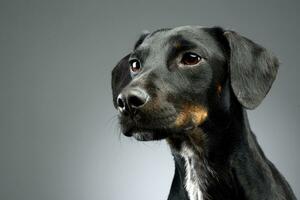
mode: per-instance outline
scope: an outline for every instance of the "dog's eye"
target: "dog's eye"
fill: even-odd
[[[136,59],[129,61],[130,67],[130,71],[135,74],[136,73],[137,73],[141,70],[141,66],[140,62]]]
[[[187,65],[195,65],[199,63],[202,59],[200,56],[194,53],[189,52],[184,54],[183,55],[181,61],[182,64]]]

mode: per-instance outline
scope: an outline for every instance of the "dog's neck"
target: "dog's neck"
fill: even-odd
[[[180,162],[176,164],[182,165],[181,170],[184,178],[182,183],[188,195],[190,200],[202,200],[204,195],[207,188],[207,181],[218,177],[214,177],[215,173],[214,171],[207,162],[204,152],[203,148],[204,140],[205,140],[202,136],[201,130],[195,130],[191,131],[184,137],[172,137],[167,140],[169,143],[174,156],[181,159],[175,159],[175,162]]]
[[[233,193],[239,193],[236,177],[232,173],[231,159],[236,149],[240,148],[243,143],[247,143],[251,133],[246,113],[240,106],[230,117],[226,116],[213,116],[202,126],[183,133],[174,135],[167,139],[176,162],[181,166],[181,171],[183,179],[182,182],[186,190],[188,195],[191,200],[211,199],[225,199],[233,195]],[[211,198],[212,194],[221,196],[215,196]],[[231,122],[227,120],[231,118]]]

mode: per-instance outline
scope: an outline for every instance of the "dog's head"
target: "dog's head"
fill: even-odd
[[[119,110],[119,118],[122,132],[127,136],[133,136],[139,140],[149,140],[162,139],[174,134],[198,127],[210,119],[210,115],[221,110],[225,112],[229,110],[232,97],[245,108],[252,109],[259,105],[268,92],[275,78],[278,67],[278,60],[266,49],[233,31],[226,31],[218,27],[207,28],[196,26],[185,26],[172,29],[161,29],[151,33],[144,33],[135,44],[133,51],[123,58],[112,71],[112,86],[114,106]]]

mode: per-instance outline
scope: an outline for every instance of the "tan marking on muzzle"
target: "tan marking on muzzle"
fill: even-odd
[[[207,117],[208,113],[207,109],[205,107],[198,105],[185,105],[183,108],[183,109],[178,115],[175,121],[175,125],[178,127],[186,125],[188,122],[193,121],[191,122],[195,125],[199,125],[203,123]]]

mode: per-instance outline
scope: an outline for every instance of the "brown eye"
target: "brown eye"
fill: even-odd
[[[181,63],[185,65],[194,65],[198,64],[201,60],[202,58],[198,55],[197,54],[188,52],[189,53],[186,53],[182,56]]]
[[[129,61],[130,67],[130,71],[135,74],[139,72],[141,70],[141,66],[140,62],[136,59]]]

